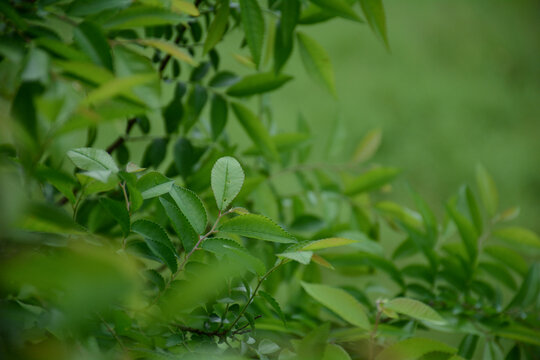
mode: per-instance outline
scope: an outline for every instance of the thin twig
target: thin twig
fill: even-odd
[[[115,339],[122,349],[126,354],[128,351],[128,350],[123,343],[117,334],[114,330],[114,329],[109,326],[109,325],[103,318],[100,314],[96,313],[97,316],[100,320],[105,326],[109,332]]]

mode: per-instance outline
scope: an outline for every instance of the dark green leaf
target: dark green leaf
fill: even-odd
[[[237,97],[248,96],[272,91],[279,88],[292,79],[291,76],[281,74],[277,75],[273,72],[269,72],[265,73],[258,73],[244,77],[238,82],[232,86],[227,91],[227,95]]]
[[[190,252],[194,248],[198,241],[199,237],[196,232],[187,218],[178,207],[169,201],[162,197],[160,197],[160,201],[166,213],[186,252]]]
[[[214,94],[212,98],[211,105],[211,113],[210,117],[212,137],[215,141],[219,137],[224,129],[227,122],[228,112],[228,107],[227,102],[224,97],[218,94]]]
[[[205,54],[217,44],[222,38],[226,28],[228,22],[229,12],[229,0],[221,0],[215,16],[212,22],[209,27],[203,49],[203,54]]]
[[[264,40],[265,28],[264,18],[260,7],[257,0],[239,0],[240,7],[245,36],[249,48],[255,64],[258,66],[261,60],[262,50]]]
[[[148,246],[157,257],[160,258],[163,263],[166,264],[173,273],[177,271],[177,267],[176,252],[166,233],[159,225],[147,220],[138,220],[132,224],[132,231],[144,237],[145,241]]]
[[[361,22],[361,19],[352,8],[347,1],[343,0],[309,0],[321,8],[330,12],[335,15],[348,19]]]
[[[360,0],[360,4],[368,22],[370,26],[373,30],[384,42],[387,47],[389,46],[387,37],[386,20],[382,0]]]
[[[479,337],[478,335],[469,334],[465,336],[464,336],[459,346],[458,355],[466,359],[472,359],[474,355],[478,341]]]
[[[224,223],[220,226],[219,231],[262,240],[283,243],[292,243],[297,242],[295,238],[270,219],[261,215],[249,214],[238,216]]]
[[[95,63],[110,70],[113,70],[112,58],[110,48],[105,37],[98,26],[90,22],[81,22],[74,30],[73,34],[74,40],[78,47]]]
[[[106,197],[104,197],[99,200],[101,205],[111,217],[112,217],[117,221],[121,228],[123,233],[124,238],[128,236],[130,232],[130,216],[125,203],[119,202]]]
[[[346,186],[345,193],[350,196],[377,189],[393,181],[400,172],[400,170],[393,168],[384,167],[380,167],[371,170],[359,176],[354,179]]]
[[[197,233],[201,234],[205,231],[207,224],[207,214],[203,204],[199,197],[195,193],[188,189],[174,185],[169,193],[178,207],[182,212],[196,231]]]

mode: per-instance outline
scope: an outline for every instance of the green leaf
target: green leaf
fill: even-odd
[[[338,315],[344,320],[355,326],[359,327],[365,330],[369,330],[371,326],[367,317],[363,306],[351,295],[342,289],[320,284],[312,284],[304,282],[300,282],[302,286],[308,294],[320,303],[331,310]]]
[[[362,22],[362,19],[356,13],[352,8],[347,1],[343,0],[309,0],[321,8],[330,12],[338,16],[351,20]]]
[[[303,144],[312,139],[311,135],[307,133],[281,133],[283,134],[278,134],[271,137],[272,141],[276,148],[279,153],[288,152],[296,150],[301,150]],[[261,151],[255,146],[252,146],[244,151],[244,155],[260,155]]]
[[[215,16],[208,29],[208,30],[203,49],[203,55],[209,52],[214,46],[220,42],[222,38],[226,28],[228,21],[230,9],[229,0],[221,0]]]
[[[483,230],[482,216],[479,209],[474,195],[471,190],[468,186],[463,186],[461,189],[463,192],[462,196],[465,198],[467,205],[468,211],[478,234],[482,234]]]
[[[173,246],[165,231],[157,224],[147,220],[138,220],[132,224],[132,231],[144,237],[146,243],[153,253],[165,264],[166,264],[173,273],[177,271],[176,251]]]
[[[294,252],[288,252],[276,254],[279,258],[283,258],[293,260],[305,265],[309,264],[313,255],[313,251],[298,251]]]
[[[104,28],[110,30],[127,30],[138,27],[146,27],[171,24],[175,25],[186,20],[184,16],[159,7],[140,5],[136,5],[120,11],[109,17],[103,24]]]
[[[163,161],[166,155],[168,142],[168,139],[164,138],[157,138],[152,140],[152,141],[147,147],[144,153],[142,162],[142,166],[146,168],[151,167],[158,168]]]
[[[77,201],[73,192],[73,187],[77,184],[76,180],[67,174],[61,171],[51,168],[44,166],[40,166],[36,172],[36,176],[42,181],[50,183],[52,185],[59,191],[73,204]]]
[[[336,344],[327,344],[324,354],[323,359],[321,360],[351,360],[351,358],[347,352],[340,346]]]
[[[179,208],[169,201],[162,197],[160,197],[160,201],[167,215],[170,220],[173,227],[178,236],[181,241],[185,251],[190,252],[195,246],[199,239],[198,235],[184,214]]]
[[[494,335],[503,337],[509,339],[515,340],[519,342],[523,342],[531,345],[540,346],[540,338],[538,330],[536,329],[513,323],[510,324],[510,325],[494,331]]]
[[[90,22],[85,21],[79,24],[73,31],[73,38],[75,43],[83,52],[87,54],[92,61],[97,64],[110,70],[113,70],[112,58],[110,48],[106,38],[101,31],[101,28]]]
[[[355,240],[337,237],[328,238],[319,240],[311,241],[306,245],[301,248],[302,251],[311,250],[311,251],[324,249],[336,247],[344,246],[352,244],[359,243],[359,241]]]
[[[482,165],[478,165],[476,169],[476,177],[477,185],[479,189],[482,201],[485,208],[490,215],[490,216],[494,216],[497,210],[498,204],[498,192],[494,181],[492,177]]]
[[[472,262],[476,259],[478,250],[478,235],[475,228],[471,222],[463,215],[456,209],[454,204],[447,204],[447,210],[450,216],[456,225],[462,240],[465,246],[470,261]]]
[[[464,336],[459,346],[458,355],[466,359],[472,359],[474,355],[478,341],[479,337],[478,335],[468,334]]]
[[[292,358],[296,360],[298,359],[322,360],[329,336],[330,324],[326,323],[322,325],[317,327],[307,334],[302,336],[301,340],[295,340],[291,341],[296,351],[297,356]]]
[[[525,259],[519,254],[513,250],[507,247],[492,245],[490,245],[483,248],[484,252],[485,253],[490,256],[494,259],[514,270],[521,275],[525,276],[528,270],[528,265]]]
[[[495,280],[503,284],[513,291],[517,290],[517,286],[516,282],[511,274],[507,269],[506,266],[501,265],[503,264],[488,262],[481,262],[478,266],[486,275],[491,277]]]
[[[395,298],[383,304],[384,307],[394,311],[401,314],[406,315],[419,320],[426,321],[434,323],[441,324],[445,322],[444,320],[437,312],[427,305],[419,301],[413,299],[405,298]]]
[[[524,228],[518,227],[505,227],[493,231],[493,235],[498,238],[502,240],[510,245],[520,247],[524,249],[540,249],[540,239],[537,234],[530,230]]]
[[[352,180],[345,188],[345,193],[350,196],[353,196],[365,192],[374,190],[379,188],[393,181],[400,172],[401,171],[395,168],[385,167],[380,167],[368,171]]]
[[[269,304],[279,317],[282,321],[285,326],[286,326],[286,319],[284,314],[278,302],[268,293],[262,290],[259,290],[258,293],[261,297],[265,299],[268,304]]]
[[[237,118],[248,135],[254,143],[255,145],[259,147],[264,156],[271,160],[275,160],[279,159],[279,155],[275,146],[271,139],[267,130],[261,121],[249,109],[242,105],[237,103],[231,103],[232,108]]]
[[[224,97],[218,94],[214,94],[211,101],[211,110],[210,117],[212,137],[214,141],[220,136],[224,129],[227,122],[228,116],[228,107],[227,102]]]
[[[201,200],[195,193],[188,189],[174,185],[173,184],[170,194],[178,207],[182,212],[198,234],[202,234],[205,230],[207,225],[207,215],[206,210]]]
[[[289,1],[282,1],[280,9],[281,13],[281,17],[277,26],[274,43],[274,71],[278,74],[283,66],[284,66],[291,54],[293,49],[294,35],[294,30],[297,24],[300,14],[301,4],[299,0],[291,0]]]
[[[188,1],[178,0],[171,0],[171,10],[175,12],[178,12],[187,14],[194,17],[198,17],[200,14],[196,4],[193,3]]]
[[[241,15],[246,41],[250,50],[254,62],[258,67],[261,58],[264,39],[265,29],[264,16],[263,18],[262,12],[257,0],[239,0],[240,5]]]
[[[372,29],[384,42],[387,47],[389,47],[387,36],[386,23],[384,8],[381,0],[360,0],[360,4],[367,20],[369,24]]]
[[[140,192],[143,199],[147,199],[160,196],[166,193],[170,192],[174,181],[166,177],[158,172],[149,172],[141,177],[137,182],[136,187]]]
[[[516,293],[511,301],[507,307],[507,309],[516,307],[522,309],[526,308],[537,301],[540,294],[540,263],[534,263],[530,267],[526,277],[517,293]]]
[[[128,210],[127,212],[126,204],[121,202],[110,199],[110,198],[105,197],[100,199],[100,204],[106,211],[106,212],[116,220],[120,226],[122,230],[124,238],[128,236],[130,232],[130,216]]]
[[[77,16],[82,17],[84,16],[96,14],[106,10],[118,9],[127,7],[132,4],[132,0],[77,0],[72,2],[68,9],[68,13],[73,16]]]
[[[217,160],[212,169],[211,176],[211,185],[217,205],[219,210],[224,211],[230,203],[231,203],[241,190],[244,180],[244,173],[240,164],[235,158],[226,156],[228,157],[223,157]]]
[[[307,73],[317,82],[326,88],[329,92],[329,93],[335,97],[337,96],[336,92],[334,74],[330,59],[325,50],[313,39],[303,33],[299,32],[297,34],[299,45],[299,49],[302,60]]]
[[[175,58],[180,61],[184,62],[193,66],[197,66],[198,64],[191,56],[189,53],[185,52],[173,43],[161,40],[155,39],[142,39],[138,41],[144,45],[150,46],[163,52]]]
[[[375,129],[367,133],[358,145],[356,149],[352,160],[356,163],[362,163],[372,158],[377,151],[380,145],[382,138],[382,131],[379,129]]]
[[[105,151],[100,149],[92,148],[76,148],[78,149],[69,150],[67,155],[74,164],[79,168],[83,170],[92,171],[109,171],[116,174],[119,170],[116,164],[111,156]]]
[[[143,73],[119,78],[115,78],[103,84],[96,89],[90,92],[81,104],[83,106],[95,105],[119,95],[123,95],[130,92],[132,88],[153,82],[157,79],[157,75],[154,73]]]
[[[276,74],[273,72],[267,72],[265,73],[260,73],[249,75],[244,77],[238,82],[229,88],[226,93],[230,96],[237,97],[250,96],[255,94],[259,94],[275,90],[279,88],[292,79],[292,77],[284,74]]]
[[[452,354],[456,354],[456,349],[438,341],[429,339],[419,338],[410,338],[394,344],[381,351],[377,356],[375,360],[413,360],[421,358],[423,356],[432,352],[436,352]]]
[[[297,242],[295,238],[267,217],[260,215],[248,214],[235,217],[222,224],[219,230],[224,232],[261,240],[283,243],[292,243]]]

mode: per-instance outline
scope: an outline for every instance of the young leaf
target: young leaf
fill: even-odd
[[[160,197],[160,201],[167,215],[170,220],[173,227],[178,236],[181,241],[185,251],[188,252],[192,250],[196,244],[199,239],[199,237],[189,221],[184,214],[179,208],[169,201],[162,197]]]
[[[121,227],[124,238],[128,236],[130,232],[130,217],[125,204],[105,197],[99,199],[101,205],[106,211],[106,212],[116,220]]]
[[[83,170],[92,171],[101,171],[105,170],[116,174],[119,170],[116,164],[111,156],[105,151],[100,149],[90,148],[79,148],[68,151],[67,155],[74,164],[79,168]]]
[[[492,177],[482,165],[478,165],[476,169],[476,174],[477,186],[478,186],[483,204],[490,216],[494,216],[497,210],[498,204],[498,192],[494,181]]]
[[[302,286],[308,294],[320,303],[331,310],[343,319],[353,325],[368,331],[371,326],[362,305],[351,295],[342,289],[320,284],[312,284],[304,282],[301,282]]]
[[[313,39],[303,33],[299,32],[297,35],[299,43],[299,48],[302,60],[307,73],[317,82],[324,86],[333,97],[337,96],[336,92],[334,75],[332,66],[328,55],[324,49]]]
[[[177,59],[178,60],[186,63],[193,66],[197,66],[199,64],[194,60],[189,53],[185,52],[174,44],[169,42],[155,39],[142,39],[138,41],[142,44],[153,47]]]
[[[373,157],[373,156],[377,151],[380,145],[382,137],[382,131],[379,129],[375,129],[367,133],[357,147],[353,157],[353,161],[357,163],[361,163],[366,161]]]
[[[207,223],[207,214],[203,204],[199,197],[193,192],[185,188],[173,185],[170,194],[179,208],[193,227],[197,233],[201,234],[205,231]]]
[[[191,16],[196,17],[200,15],[200,13],[196,5],[190,2],[181,0],[171,0],[171,10],[178,12],[187,14]]]
[[[153,253],[165,263],[173,273],[177,271],[176,251],[166,233],[159,225],[147,220],[139,220],[132,224],[132,231],[144,237],[146,243]]]
[[[506,227],[495,230],[493,233],[494,236],[508,243],[509,245],[521,247],[525,249],[540,249],[540,239],[537,234],[530,230],[524,228],[518,227]]]
[[[288,252],[277,254],[275,255],[283,259],[283,258],[293,260],[305,265],[309,264],[313,255],[313,251],[297,251],[295,252]]]
[[[237,97],[249,96],[251,95],[265,93],[279,88],[292,79],[292,77],[287,75],[281,74],[276,75],[274,72],[268,72],[264,73],[259,73],[243,77],[241,80],[229,88],[226,93],[230,96]]]
[[[440,324],[445,322],[444,320],[437,312],[427,305],[419,301],[413,299],[405,298],[396,298],[387,302],[383,306],[398,313],[406,315],[419,320],[431,322]]]
[[[333,14],[351,20],[362,22],[362,19],[356,13],[352,8],[347,1],[343,0],[309,0],[313,3],[325,10],[327,10]]]
[[[433,352],[437,352],[451,354],[456,354],[456,349],[438,341],[429,339],[419,338],[410,338],[394,344],[380,352],[377,356],[375,360],[412,360],[419,359],[428,354]]]
[[[309,242],[309,243],[301,248],[302,251],[311,250],[311,251],[324,249],[329,248],[344,246],[352,244],[359,243],[359,241],[350,239],[334,237],[332,238],[328,238]]]
[[[387,47],[389,47],[387,36],[386,23],[385,15],[382,0],[360,0],[360,4],[368,22],[373,31],[382,39]]]
[[[395,168],[385,167],[380,167],[371,170],[359,176],[354,179],[346,186],[345,191],[346,195],[353,196],[365,192],[374,190],[379,188],[393,181],[400,172],[400,170]]]
[[[279,159],[279,155],[275,146],[270,137],[267,130],[261,121],[249,109],[242,105],[237,103],[231,103],[232,108],[237,118],[246,132],[252,140],[256,146],[258,146],[263,154],[270,160],[275,160]]]
[[[292,243],[297,242],[295,238],[284,230],[278,225],[268,218],[261,215],[248,214],[246,215],[241,215],[229,220],[222,225],[218,230],[224,232],[261,240],[283,243]]]
[[[263,17],[262,12],[257,0],[239,0],[243,26],[246,40],[255,64],[258,67],[261,57],[264,38],[265,28],[264,18]]]
[[[211,101],[211,113],[210,117],[212,137],[215,141],[223,131],[227,122],[228,114],[228,107],[227,102],[224,97],[218,94],[214,94]]]
[[[211,185],[217,205],[219,210],[224,211],[230,203],[231,203],[241,190],[244,180],[244,173],[240,164],[235,158],[229,157],[222,157],[216,161],[212,169],[211,176]]]
[[[286,324],[286,319],[284,313],[283,313],[279,304],[271,295],[266,292],[262,290],[260,290],[257,294],[264,298],[277,314],[282,321],[285,326]]]
[[[215,16],[208,29],[207,36],[204,44],[203,51],[203,55],[209,52],[222,38],[226,28],[229,16],[230,9],[229,0],[221,0]]]

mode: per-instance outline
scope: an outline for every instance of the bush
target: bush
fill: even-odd
[[[524,228],[506,224],[519,214],[518,208],[499,211],[496,185],[485,168],[478,166],[476,192],[464,185],[448,202],[441,222],[416,191],[410,189],[412,209],[392,201],[391,183],[400,174],[398,169],[369,162],[382,140],[380,131],[368,132],[352,156],[340,155],[344,162],[331,164],[312,161],[309,123],[300,116],[296,131],[277,132],[268,95],[292,80],[285,67],[296,45],[308,75],[336,97],[332,68],[325,50],[300,28],[334,19],[362,22],[359,9],[376,35],[388,47],[382,1],[314,0],[255,1],[108,0],[20,1],[0,2],[2,24],[1,61],[2,95],[10,107],[9,140],[1,146],[2,236],[0,353],[7,358],[50,359],[74,358],[173,359],[471,359],[476,353],[486,359],[537,359],[540,348],[540,275],[538,235]],[[242,76],[221,67],[222,39],[237,34],[244,38],[234,56],[244,68]],[[244,134],[228,125],[233,116]],[[126,129],[115,135],[118,123]],[[253,144],[242,143],[245,134]]]

